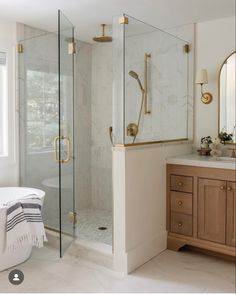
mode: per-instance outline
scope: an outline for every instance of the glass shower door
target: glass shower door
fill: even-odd
[[[20,185],[42,189],[46,193],[43,209],[43,219],[46,228],[56,232],[59,237],[60,257],[73,240],[75,227],[74,188],[74,57],[73,53],[74,35],[74,27],[59,10],[58,15],[58,32],[54,33],[44,32],[24,25],[24,35],[25,39],[19,42],[18,52],[19,70],[20,125]]]
[[[62,257],[63,253],[73,240],[75,234],[76,212],[75,214],[74,183],[74,27],[69,20],[65,17],[61,11],[58,11],[58,71],[59,77],[58,81],[59,99],[59,134],[55,142],[55,155],[59,165],[59,190],[60,240],[60,254]]]

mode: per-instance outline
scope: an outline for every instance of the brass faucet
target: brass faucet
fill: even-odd
[[[236,158],[236,148],[230,148],[227,150],[232,151],[231,156],[231,158]]]

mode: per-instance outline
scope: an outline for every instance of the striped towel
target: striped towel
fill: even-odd
[[[6,204],[7,208],[6,223],[6,247],[8,251],[13,251],[18,248],[24,245],[30,245],[38,247],[43,247],[43,242],[47,240],[41,213],[42,203],[42,199],[35,195],[30,195],[14,202],[10,202]]]

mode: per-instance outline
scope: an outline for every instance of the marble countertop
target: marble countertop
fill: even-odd
[[[202,156],[194,154],[187,154],[189,155],[184,155],[180,156],[170,157],[166,159],[167,164],[175,164],[182,165],[195,166],[212,168],[231,169],[236,169],[236,160],[235,158],[225,157],[221,157],[217,160],[210,156]]]

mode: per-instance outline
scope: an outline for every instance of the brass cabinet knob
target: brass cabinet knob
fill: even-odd
[[[182,222],[179,222],[178,225],[178,227],[182,227],[183,223],[182,225]]]
[[[220,190],[225,190],[225,186],[220,186]]]
[[[178,184],[178,186],[182,187],[183,186],[183,182],[179,181]]]
[[[227,187],[227,190],[230,191],[232,190],[232,187]]]
[[[183,203],[182,201],[178,201],[179,208],[180,207],[184,204]]]

